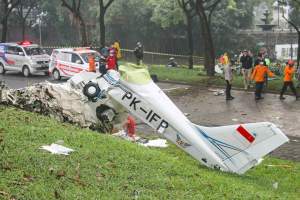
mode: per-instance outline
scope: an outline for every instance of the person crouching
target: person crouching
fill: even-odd
[[[290,88],[295,96],[296,96],[296,100],[300,99],[299,98],[299,97],[293,83],[292,79],[295,72],[294,63],[294,61],[293,60],[289,60],[286,67],[285,66],[284,75],[284,82],[280,95],[280,99],[283,100],[286,98],[282,96],[286,91],[289,86]]]
[[[136,123],[133,117],[129,115],[128,115],[127,119],[123,126],[124,129],[126,133],[126,137],[127,136],[133,140],[131,141],[135,141],[136,139],[136,133],[135,135],[136,127]]]
[[[264,98],[261,95],[263,88],[266,76],[267,73],[270,77],[274,77],[275,75],[269,70],[267,66],[264,65],[264,62],[260,61],[258,65],[256,65],[254,69],[252,74],[251,79],[255,81],[256,88],[255,91],[255,100],[259,100]]]

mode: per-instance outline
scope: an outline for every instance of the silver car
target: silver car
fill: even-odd
[[[45,73],[43,74],[48,75],[50,56],[43,51],[39,46],[30,42],[26,41],[27,42],[13,43],[0,43],[0,74],[4,74],[7,71],[14,71],[21,72],[26,78],[32,74],[40,72]]]

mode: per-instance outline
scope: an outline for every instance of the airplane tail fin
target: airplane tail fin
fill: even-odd
[[[217,127],[206,127],[194,125],[197,130],[202,138],[214,151],[222,160],[229,170],[235,173],[242,174],[252,167],[260,163],[261,158],[269,153],[289,140],[282,131],[273,124],[268,122],[262,122],[260,123],[254,123],[238,125],[234,125]]]

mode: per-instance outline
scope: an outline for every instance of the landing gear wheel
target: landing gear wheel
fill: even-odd
[[[23,76],[25,77],[29,77],[31,73],[30,74],[30,69],[26,66],[24,66],[22,70]]]
[[[60,72],[56,69],[53,71],[53,79],[56,80],[60,80],[61,78]]]
[[[0,74],[4,74],[5,72],[4,66],[1,62],[0,64]]]
[[[101,90],[98,85],[99,84],[97,84],[93,82],[90,82],[86,84],[83,89],[83,94],[89,98],[91,100],[92,100],[97,97],[98,97],[100,92],[101,92]]]

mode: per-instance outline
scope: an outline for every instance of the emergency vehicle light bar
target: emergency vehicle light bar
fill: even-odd
[[[19,42],[16,44],[23,45],[27,45],[34,44],[30,41],[26,40]]]
[[[72,50],[76,51],[89,50],[90,50],[90,47],[78,47],[80,48],[75,48]]]

